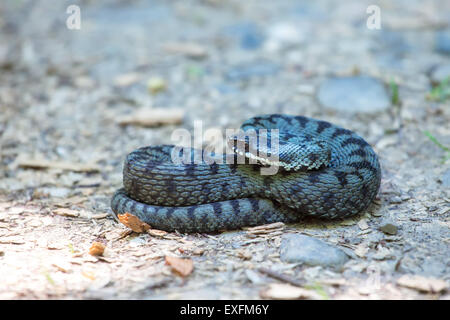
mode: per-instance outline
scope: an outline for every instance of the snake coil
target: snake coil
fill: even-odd
[[[260,175],[261,164],[238,164],[218,163],[176,164],[171,161],[171,155],[175,147],[168,145],[144,147],[131,152],[126,158],[123,171],[123,187],[114,194],[110,202],[115,215],[128,212],[155,228],[168,231],[193,232],[209,232],[275,222],[296,222],[306,215],[331,219],[347,217],[358,213],[367,208],[378,192],[381,178],[381,172],[377,155],[368,143],[355,133],[327,122],[301,116],[270,114],[249,119],[240,127],[243,131],[267,129],[279,129],[279,172],[274,175]],[[251,147],[247,142],[247,149],[235,151],[249,157]],[[192,155],[201,151],[192,149]]]

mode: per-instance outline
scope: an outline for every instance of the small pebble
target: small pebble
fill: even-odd
[[[436,51],[446,54],[450,54],[450,31],[438,31],[436,35],[436,44],[435,42]]]
[[[323,241],[315,238],[300,234],[289,234],[283,236],[280,248],[280,259],[285,262],[292,263],[298,263],[300,262],[310,266],[318,266],[329,267],[339,269],[349,260],[349,256],[342,250]]]
[[[105,245],[99,242],[93,242],[89,250],[89,254],[95,256],[99,256],[103,255],[105,249]]]
[[[408,194],[404,194],[401,196],[401,200],[404,201],[410,200],[411,198]]]
[[[402,198],[399,196],[394,196],[390,199],[390,203],[392,203],[397,204],[402,202]]]
[[[265,49],[270,51],[274,51],[293,46],[297,45],[305,41],[307,32],[303,30],[290,23],[282,22],[269,27],[268,32],[268,39],[265,45]]]
[[[398,227],[394,224],[391,222],[384,222],[386,223],[382,223],[379,227],[379,230],[386,234],[391,235],[396,235],[398,231]]]
[[[152,94],[156,94],[162,91],[166,90],[167,87],[164,79],[158,77],[154,77],[149,79],[147,85],[148,89]]]
[[[46,194],[51,197],[55,197],[64,198],[68,197],[71,191],[71,190],[67,188],[57,187],[44,187],[39,190],[43,193]]]
[[[236,81],[237,80],[246,80],[253,77],[270,76],[274,75],[278,72],[280,68],[277,64],[267,61],[257,61],[255,62],[241,65],[231,68],[225,75],[228,80]]]
[[[245,272],[246,275],[249,280],[254,284],[260,285],[258,284],[263,284],[264,282],[263,278],[257,273],[255,271],[248,269],[246,269]]]
[[[240,43],[241,48],[247,50],[253,50],[257,49],[261,47],[265,40],[265,36],[261,29],[255,24],[251,22],[244,22],[229,26],[225,30],[225,34],[229,35],[237,39]]]
[[[432,72],[430,76],[431,79],[433,83],[438,84],[450,77],[450,64],[445,64],[447,65],[440,65],[435,68]]]
[[[445,172],[444,173],[441,179],[440,179],[442,183],[443,186],[447,188],[450,188],[450,169]]]

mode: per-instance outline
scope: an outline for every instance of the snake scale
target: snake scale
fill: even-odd
[[[380,166],[376,153],[366,141],[355,133],[325,121],[305,117],[279,114],[270,114],[251,118],[243,123],[241,130],[279,129],[280,169],[276,175],[260,175],[260,169],[263,164],[212,163],[172,163],[171,156],[174,146],[164,145],[144,147],[131,152],[126,158],[123,171],[123,187],[112,196],[111,205],[115,215],[128,212],[155,228],[168,231],[191,232],[209,232],[277,222],[293,223],[305,216],[312,216],[330,219],[352,216],[367,208],[378,192],[381,178]],[[293,170],[287,169],[292,163],[297,167]]]

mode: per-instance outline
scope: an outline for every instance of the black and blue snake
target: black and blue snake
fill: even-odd
[[[236,161],[184,163],[173,163],[172,156],[175,147],[170,145],[144,147],[131,152],[126,158],[123,171],[123,187],[114,194],[111,203],[115,215],[128,212],[154,228],[168,231],[191,232],[209,232],[277,222],[293,223],[305,216],[312,216],[330,219],[348,217],[356,214],[367,208],[379,191],[381,172],[377,155],[369,144],[355,133],[328,122],[305,117],[279,114],[271,114],[250,118],[240,127],[244,132],[278,129],[279,136],[278,161],[279,171],[273,175],[263,175],[260,168],[270,166],[269,159],[265,164],[265,158],[256,159],[253,163],[240,163]],[[235,145],[233,159],[239,154],[250,158],[262,144],[252,143],[245,137],[240,148]],[[220,155],[225,160],[230,160],[230,155]],[[200,151],[192,149],[191,157]],[[232,138],[235,143],[239,140],[237,136]]]

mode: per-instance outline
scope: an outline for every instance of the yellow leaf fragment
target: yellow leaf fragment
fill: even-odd
[[[99,256],[103,255],[105,249],[105,245],[99,242],[93,242],[89,250],[89,254],[93,256]]]
[[[191,259],[185,258],[180,258],[176,257],[166,256],[165,258],[166,264],[170,265],[173,271],[182,276],[185,277],[191,273],[192,273],[194,267],[193,262]]]
[[[151,228],[147,223],[143,222],[137,217],[129,213],[126,213],[122,214],[118,214],[118,218],[120,222],[135,232],[140,233],[145,232]]]

